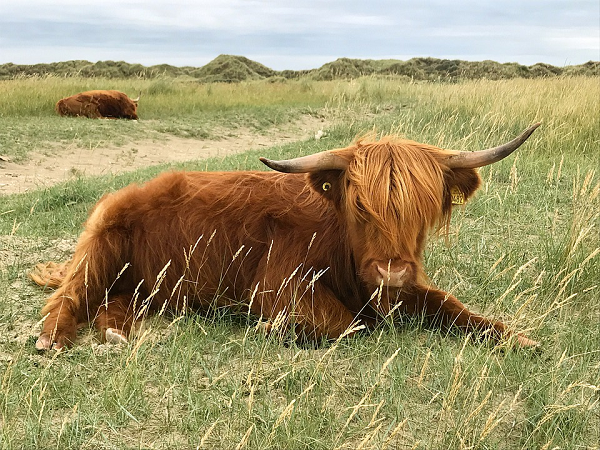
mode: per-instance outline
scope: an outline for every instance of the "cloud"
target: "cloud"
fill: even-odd
[[[388,55],[451,57],[463,59],[491,59],[529,64],[540,61],[556,64],[577,63],[600,58],[599,24],[600,6],[596,0],[508,0],[501,2],[423,0],[419,1],[387,0],[366,2],[334,0],[323,2],[314,0],[296,1],[236,0],[204,1],[120,0],[88,1],[56,0],[51,2],[39,0],[2,2],[0,6],[0,62],[30,63],[72,59],[108,59],[151,64],[158,62],[195,65],[221,54],[264,55],[268,59],[260,61],[276,69],[317,67],[326,58],[345,57],[382,58]]]

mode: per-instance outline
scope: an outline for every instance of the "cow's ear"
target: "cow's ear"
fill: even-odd
[[[309,184],[313,190],[334,203],[339,204],[342,194],[341,190],[343,189],[343,176],[342,178],[343,171],[339,170],[324,170],[326,171],[321,171],[309,173],[307,177]]]
[[[475,192],[481,186],[481,178],[475,169],[466,169],[460,168],[458,169],[452,169],[445,173],[444,204],[444,209],[449,209],[451,206],[464,204]]]

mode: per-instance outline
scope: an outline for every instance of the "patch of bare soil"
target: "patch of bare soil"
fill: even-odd
[[[46,187],[78,177],[120,173],[135,170],[144,167],[166,163],[187,161],[213,157],[225,156],[263,147],[289,143],[313,137],[327,125],[324,119],[306,115],[298,121],[258,132],[247,129],[226,130],[227,135],[220,139],[188,139],[172,137],[164,141],[143,140],[120,147],[115,146],[94,148],[67,147],[51,155],[32,153],[27,161],[22,163],[0,160],[0,195],[25,192]]]

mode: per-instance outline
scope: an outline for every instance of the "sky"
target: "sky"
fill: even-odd
[[[368,59],[409,59],[413,57],[430,57],[476,61],[489,59],[501,62],[516,62],[529,65],[539,62],[562,66],[600,60],[600,0],[594,0],[322,0],[93,0],[0,0],[0,63],[33,64],[79,59],[93,61],[110,60],[151,65],[164,63],[179,66],[202,66],[220,54],[242,55],[276,70],[317,68],[340,57]]]

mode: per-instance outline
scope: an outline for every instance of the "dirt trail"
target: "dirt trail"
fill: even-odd
[[[114,146],[93,148],[67,147],[51,155],[33,152],[27,161],[22,163],[0,160],[0,195],[24,192],[50,186],[76,177],[120,173],[158,164],[194,160],[217,156],[222,156],[254,149],[293,142],[310,138],[327,125],[323,119],[307,115],[295,122],[257,132],[247,129],[223,130],[228,135],[220,139],[188,139],[172,137],[164,141],[142,140],[119,147]]]

